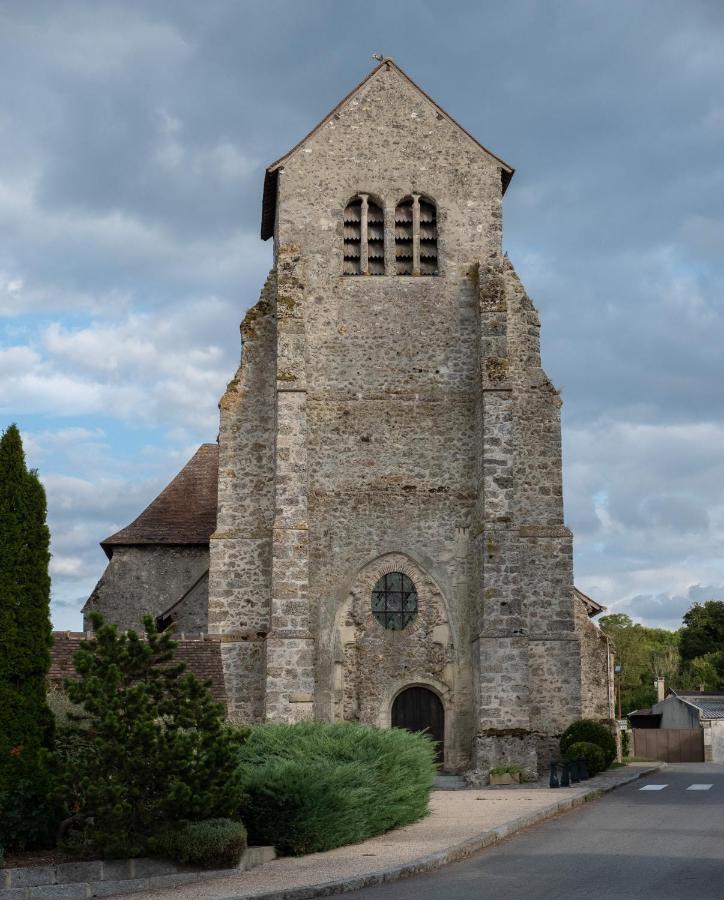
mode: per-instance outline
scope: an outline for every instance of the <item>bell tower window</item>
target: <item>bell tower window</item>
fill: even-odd
[[[361,193],[352,199],[346,206],[343,219],[344,237],[344,250],[343,275],[385,275],[384,254],[384,214],[382,208],[365,194]]]
[[[396,275],[438,275],[437,224],[436,206],[433,201],[414,192],[410,197],[404,198],[397,206],[395,212],[395,259]]]

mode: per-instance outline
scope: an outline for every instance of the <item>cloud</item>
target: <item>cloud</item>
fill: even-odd
[[[21,425],[30,457],[47,483],[54,544],[54,585],[59,621],[68,622],[104,564],[96,542],[137,514],[201,441],[216,436],[218,397],[239,362],[238,321],[257,296],[270,264],[271,247],[257,239],[264,165],[292,147],[369,70],[371,49],[388,52],[473,134],[518,168],[505,199],[505,244],[541,314],[543,363],[562,391],[567,517],[575,530],[576,579],[592,596],[653,621],[673,622],[698,585],[722,585],[724,418],[720,392],[724,379],[724,157],[721,152],[724,6],[706,0],[555,4],[516,0],[496,9],[467,0],[442,11],[432,2],[368,0],[363,18],[345,4],[268,2],[198,4],[187,0],[37,3],[0,5],[0,80],[14,87],[0,97],[0,415]]]

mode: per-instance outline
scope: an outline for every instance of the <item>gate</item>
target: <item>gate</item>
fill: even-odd
[[[633,741],[634,755],[672,763],[687,762],[704,762],[704,748],[703,731],[700,727],[692,729],[633,729]]]
[[[436,744],[438,762],[442,764],[444,757],[444,710],[441,701],[433,691],[420,686],[413,686],[402,691],[395,699],[392,707],[391,718],[391,725],[411,731],[423,731],[429,734]]]

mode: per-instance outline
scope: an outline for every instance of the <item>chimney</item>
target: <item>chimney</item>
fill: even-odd
[[[657,677],[655,682],[655,686],[657,691],[657,702],[662,702],[665,698],[665,681],[664,677]]]

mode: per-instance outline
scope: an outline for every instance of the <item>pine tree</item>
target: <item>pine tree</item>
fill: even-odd
[[[46,496],[36,472],[27,470],[20,433],[15,425],[11,425],[0,438],[0,846],[21,846],[45,841],[53,827],[47,801],[51,790],[46,749],[52,740],[52,717],[46,702],[47,679],[52,638],[50,619],[49,532],[46,523]]]
[[[82,720],[77,722],[77,746],[67,763],[63,777],[68,807],[76,815],[63,826],[66,849],[82,854],[133,855],[149,851],[149,840],[174,824],[237,815],[241,800],[237,753],[243,735],[225,725],[223,706],[214,701],[206,686],[173,659],[176,646],[168,632],[158,633],[151,617],[145,617],[145,638],[131,630],[122,633],[93,613],[94,638],[84,644],[74,657],[78,677],[65,683],[71,700],[83,707]]]

